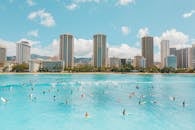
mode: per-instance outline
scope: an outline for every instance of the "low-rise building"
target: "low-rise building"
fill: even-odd
[[[119,67],[120,65],[120,59],[115,57],[111,57],[110,60],[110,67]]]
[[[41,69],[42,71],[51,72],[60,72],[64,70],[64,62],[62,61],[42,61],[41,64]]]
[[[134,62],[133,63],[134,67],[142,68],[146,68],[146,59],[142,56],[135,56],[134,58]]]
[[[177,66],[177,57],[173,55],[169,55],[171,56],[167,56],[165,59],[165,66],[168,67],[175,68],[176,70]]]
[[[29,60],[29,72],[38,72],[40,68],[41,62],[40,60]]]

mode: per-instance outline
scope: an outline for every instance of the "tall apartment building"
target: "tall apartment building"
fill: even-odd
[[[191,68],[192,66],[192,48],[182,48],[184,49],[180,49],[176,51],[177,61],[177,68]]]
[[[169,51],[169,40],[162,40],[160,44],[161,44],[161,67],[164,68],[165,66],[165,59],[168,55],[169,57],[170,52]]]
[[[20,64],[24,63],[28,63],[31,57],[31,56],[30,52],[31,48],[30,44],[26,41],[21,41],[20,43],[16,43],[16,63]]]
[[[104,67],[106,67],[107,59],[107,52],[106,39],[106,35],[102,34],[97,34],[93,36],[93,64],[94,66],[99,68]]]
[[[170,55],[172,55],[176,56],[176,48],[170,48]]]
[[[73,35],[67,34],[62,34],[64,35],[60,35],[60,40],[59,55],[59,59],[62,61],[64,61],[65,68],[73,67],[74,65],[74,39]]]
[[[142,38],[142,43],[141,41],[142,45],[142,55],[145,59],[146,57],[146,67],[150,67],[154,64],[154,60],[153,47],[153,37],[147,36],[146,36]]]
[[[3,67],[6,61],[6,48],[0,45],[0,67]]]
[[[195,69],[195,44],[193,44],[192,47],[192,68]]]

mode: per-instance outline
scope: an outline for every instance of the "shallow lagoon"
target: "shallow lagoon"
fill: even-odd
[[[20,130],[24,129],[33,130],[60,130],[64,129],[69,130],[127,130],[131,129],[142,130],[142,129],[149,130],[153,129],[158,130],[168,129],[173,130],[183,129],[194,130],[195,126],[195,75],[181,74],[176,75],[172,74],[168,75],[154,75],[150,74],[146,75],[114,74],[18,74],[12,74],[4,75],[0,75],[0,97],[8,100],[8,102],[0,101],[0,129],[7,130],[11,130],[15,129]],[[185,102],[185,106],[181,105],[184,100]],[[176,97],[174,102],[171,97]],[[85,117],[86,111],[89,116]],[[125,115],[122,113],[125,108]]]

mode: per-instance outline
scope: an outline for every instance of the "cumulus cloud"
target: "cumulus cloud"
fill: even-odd
[[[71,3],[65,6],[66,8],[66,9],[70,10],[74,10],[79,7],[80,4],[83,3],[88,3],[93,2],[98,3],[101,1],[99,0],[72,0],[69,2]],[[59,0],[59,1],[60,1],[61,0]]]
[[[189,37],[188,35],[183,33],[183,32],[178,31],[175,29],[170,29],[172,30],[168,30],[162,33],[162,36],[161,34],[160,39],[166,39],[170,41],[170,47],[176,47],[178,49],[185,47],[189,47]]]
[[[44,56],[58,56],[59,54],[59,40],[57,39],[53,39],[52,42],[45,46],[41,45],[42,44],[32,45],[31,50],[31,54],[38,54]]]
[[[51,15],[48,11],[47,13],[43,8],[42,10],[40,10],[32,12],[28,15],[28,19],[30,20],[39,22],[40,24],[47,27],[51,27],[55,25],[55,21],[52,15],[52,13]]]
[[[30,6],[34,6],[36,3],[32,0],[26,0],[27,4]]]
[[[59,43],[57,39],[54,39],[51,43],[46,46],[42,46],[40,43],[40,41],[36,41],[30,40],[26,38],[23,38],[18,41],[14,42],[15,41],[10,41],[2,39],[0,39],[0,41],[1,45],[5,46],[7,50],[7,56],[15,56],[16,54],[16,43],[23,41],[25,41],[29,42],[29,43],[31,47],[31,54],[36,54],[48,56],[58,56],[59,48]]]
[[[149,29],[147,27],[139,29],[137,36],[137,38],[141,38],[145,36],[149,35]]]
[[[96,2],[97,3],[101,1],[99,0],[73,0],[74,2],[79,3],[94,2]]]
[[[131,47],[127,44],[122,44],[118,46],[113,46],[109,47],[109,57],[113,57],[126,58],[132,58],[137,55],[140,55],[141,51],[141,49],[139,48]]]
[[[190,12],[186,13],[183,14],[183,18],[190,18],[195,12],[195,10],[191,10]]]
[[[5,47],[6,47],[7,52],[7,56],[15,56],[16,54],[16,44],[14,42],[6,40],[0,38],[0,44]]]
[[[127,26],[122,26],[121,29],[122,34],[124,35],[128,35],[130,32],[129,27]]]
[[[31,37],[38,37],[39,33],[39,31],[37,30],[32,30],[28,32],[27,31],[27,35]]]
[[[164,32],[159,36],[153,36],[154,42],[154,49],[155,49],[154,53],[154,57],[155,61],[160,61],[160,44],[161,40],[169,40],[170,42],[170,47],[174,47],[178,49],[192,46],[189,43],[190,40],[188,35],[183,33],[184,32],[179,31],[175,29],[169,29]],[[140,40],[141,37],[149,35],[149,29],[147,28],[141,28],[138,32],[137,36]],[[141,42],[137,43],[140,44],[140,43]]]
[[[74,55],[77,57],[92,57],[93,47],[93,40],[80,39],[76,39],[75,37],[74,44]]]
[[[77,4],[73,3],[71,4],[66,6],[67,9],[70,10],[75,10],[77,8]]]
[[[117,5],[125,6],[131,4],[135,3],[135,0],[118,0]]]

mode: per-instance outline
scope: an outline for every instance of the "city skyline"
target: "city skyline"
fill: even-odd
[[[152,0],[148,2],[143,2],[135,0],[128,0],[124,1],[116,0],[112,2],[101,0],[72,0],[68,2],[64,2],[60,0],[55,0],[45,3],[41,1],[31,0],[23,1],[22,3],[17,0],[11,0],[7,1],[3,1],[0,6],[0,15],[2,18],[0,36],[0,44],[7,45],[7,55],[9,56],[15,54],[15,43],[25,40],[32,44],[32,54],[35,54],[51,56],[57,56],[59,52],[59,35],[68,32],[75,36],[75,46],[74,53],[77,58],[78,56],[85,57],[92,57],[93,51],[93,34],[102,33],[107,35],[107,44],[110,52],[109,57],[113,56],[123,58],[132,58],[136,55],[141,55],[141,37],[147,35],[154,36],[154,61],[160,61],[160,41],[163,39],[170,41],[170,47],[187,47],[194,43],[195,33],[192,27],[195,20],[194,11],[195,2],[191,0],[192,1],[185,2],[173,0],[173,1],[157,1]],[[166,6],[166,10],[157,10],[162,6]],[[148,18],[144,15],[148,13]],[[150,2],[150,5],[146,4]],[[53,4],[53,7],[49,6]]]

